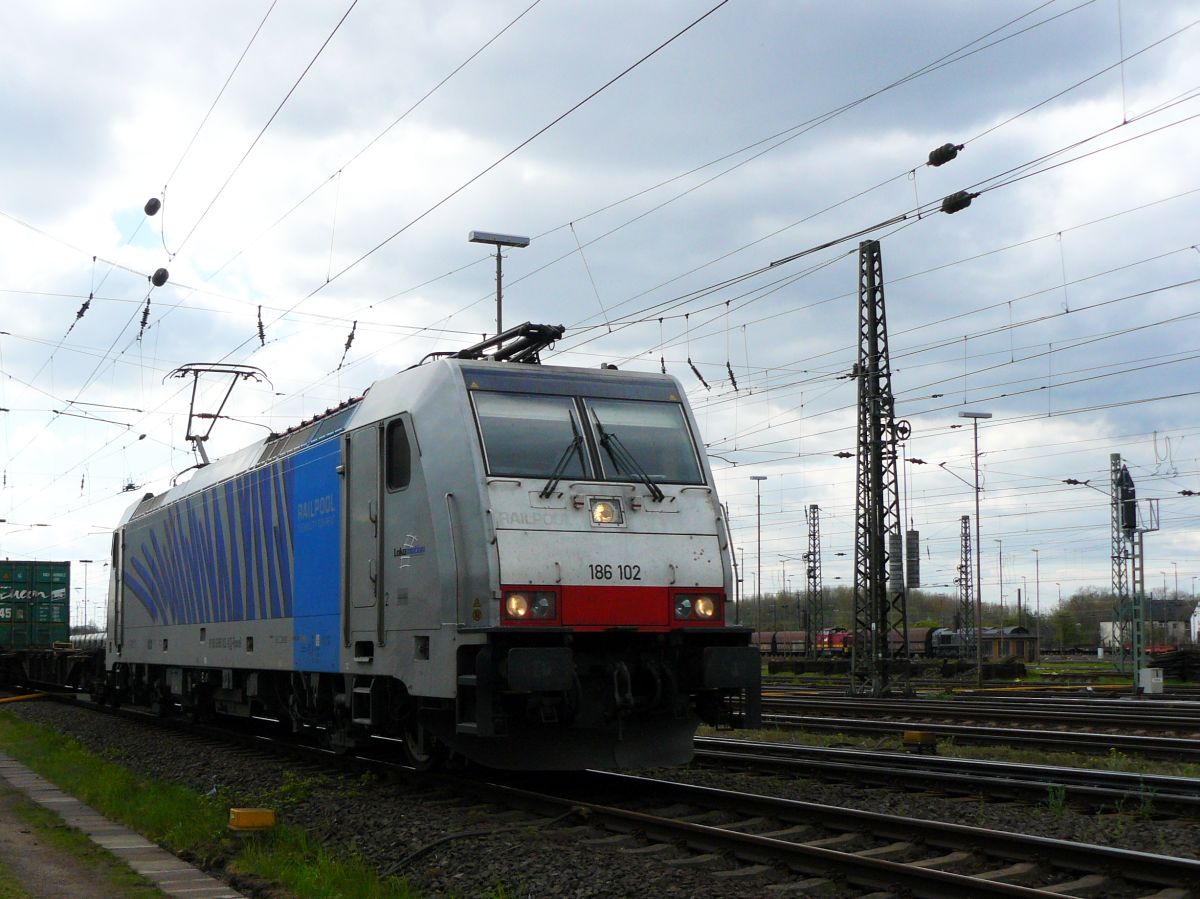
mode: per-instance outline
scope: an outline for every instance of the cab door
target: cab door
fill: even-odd
[[[441,621],[441,599],[438,581],[438,553],[433,531],[433,511],[426,483],[420,444],[411,416],[404,412],[386,422],[383,434],[382,506],[385,521],[383,601],[387,611],[387,629],[405,631],[439,628]]]
[[[381,446],[384,434],[384,423],[379,423],[352,431],[343,437],[343,502],[345,529],[343,556],[345,561],[343,591],[343,642],[348,646],[354,641],[378,642],[382,634],[382,578],[380,573],[383,535],[380,470]]]

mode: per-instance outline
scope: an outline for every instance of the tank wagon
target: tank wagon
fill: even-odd
[[[427,361],[374,384],[362,398],[201,468],[186,483],[130,507],[113,536],[106,661],[109,698],[209,713],[272,718],[295,729],[312,728],[337,748],[375,737],[396,739],[416,764],[431,764],[445,749],[501,769],[568,769],[686,762],[699,720],[723,727],[757,723],[760,655],[749,644],[749,631],[725,620],[731,580],[727,527],[691,412],[678,381],[666,375],[537,365],[537,351],[562,334],[561,327],[524,325],[461,353]]]

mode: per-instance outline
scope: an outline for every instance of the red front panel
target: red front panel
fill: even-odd
[[[668,587],[657,587],[589,585],[585,586],[563,586],[561,596],[561,619],[564,626],[610,626],[633,625],[645,627],[668,627],[670,611]]]

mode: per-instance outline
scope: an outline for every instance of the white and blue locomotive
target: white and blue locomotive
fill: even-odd
[[[666,375],[530,365],[562,328],[525,325],[448,358],[426,362],[374,384],[362,398],[199,469],[187,483],[144,498],[128,511],[113,537],[106,685],[110,698],[196,712],[262,717],[316,732],[340,748],[374,737],[398,739],[414,763],[428,764],[447,751],[497,768],[568,769],[681,763],[690,759],[698,721],[724,726],[757,723],[760,657],[726,615],[732,579],[726,524],[692,415],[677,381]]]

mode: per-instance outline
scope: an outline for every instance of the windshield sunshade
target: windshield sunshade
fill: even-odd
[[[472,395],[482,437],[489,475],[511,476],[584,478],[590,476],[585,464],[581,440],[575,440],[582,433],[570,398],[475,391]]]
[[[600,460],[606,480],[641,480],[644,475],[656,483],[701,484],[703,479],[682,407],[678,403],[597,399],[585,399],[589,418],[597,430],[601,441]],[[608,448],[603,447],[603,433],[615,436],[617,444]]]

